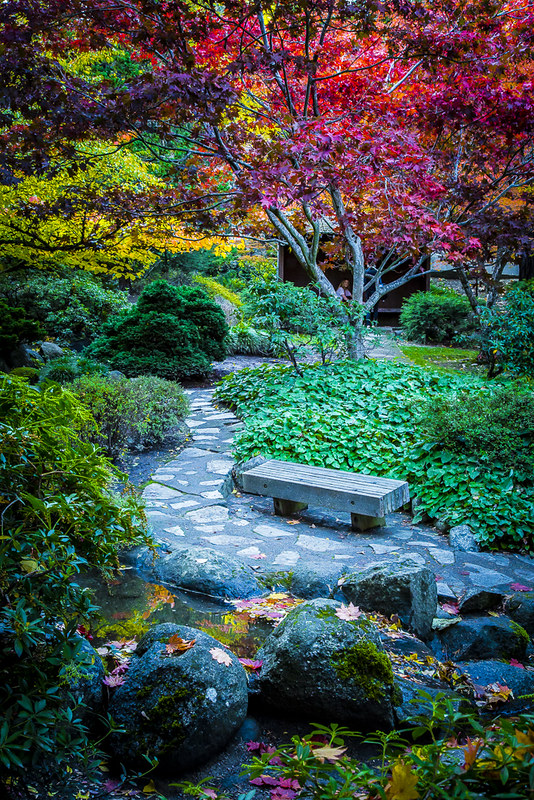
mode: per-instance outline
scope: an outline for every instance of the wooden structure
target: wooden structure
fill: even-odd
[[[379,325],[395,327],[399,325],[400,314],[402,302],[416,292],[428,290],[430,285],[430,275],[424,274],[413,278],[407,283],[381,298],[376,309],[376,315]],[[309,277],[289,246],[279,244],[278,253],[278,274],[281,280],[293,283],[298,286],[307,286],[311,282]],[[335,267],[326,269],[326,275],[336,289],[342,280],[349,279],[352,288],[352,274],[345,269]],[[386,275],[384,279],[385,284],[395,281],[406,272],[406,268],[401,265]]]
[[[244,491],[257,495],[273,497],[275,513],[284,516],[305,509],[309,504],[351,513],[352,528],[361,531],[385,525],[385,515],[403,506],[410,499],[408,483],[402,481],[275,460],[270,460],[242,474]]]

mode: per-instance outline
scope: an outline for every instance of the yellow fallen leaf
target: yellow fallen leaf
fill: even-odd
[[[418,781],[418,777],[409,765],[399,762],[393,766],[390,780],[386,787],[386,795],[389,800],[417,800],[420,796],[415,787]]]
[[[144,794],[151,794],[155,792],[156,791],[154,782],[155,781],[151,780],[143,787],[143,790],[142,790]]]
[[[33,559],[24,559],[26,560],[21,560],[20,564],[23,571],[27,573],[30,573],[38,570],[39,566],[38,562]]]
[[[340,759],[346,751],[347,747],[331,747],[326,745],[321,747],[312,748],[313,755],[322,763],[326,760],[333,762]]]

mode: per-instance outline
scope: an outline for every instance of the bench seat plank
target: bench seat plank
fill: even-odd
[[[312,467],[291,462],[271,460],[244,473],[242,478],[245,491],[250,493],[339,510],[377,518],[397,509],[409,501],[409,488],[406,482],[392,479],[318,467]]]

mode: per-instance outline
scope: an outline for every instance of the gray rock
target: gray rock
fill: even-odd
[[[395,682],[395,717],[397,726],[404,723],[411,717],[417,715],[424,715],[428,717],[432,715],[430,700],[421,695],[421,691],[427,693],[434,700],[439,693],[452,700],[458,708],[461,702],[460,698],[454,693],[446,682],[429,678],[413,680],[406,678],[397,678]]]
[[[459,611],[462,613],[476,612],[490,610],[497,608],[502,604],[504,598],[503,594],[495,591],[473,588],[475,589],[468,589],[459,602]]]
[[[183,589],[221,598],[245,598],[263,592],[252,569],[241,561],[229,555],[221,553],[213,549],[196,546],[185,546],[174,549],[168,556],[155,560],[153,570],[158,579],[173,586]]]
[[[505,617],[470,617],[462,620],[458,623],[439,632],[438,637],[445,657],[454,661],[460,660],[507,659],[513,658],[520,660],[525,658],[529,638],[526,632],[520,625]]]
[[[257,456],[244,462],[239,462],[233,465],[231,473],[234,483],[238,491],[244,491],[242,479],[243,473],[254,468],[254,467],[259,466],[267,461],[267,459],[261,456]]]
[[[515,713],[528,711],[532,712],[534,702],[530,699],[522,698],[522,696],[534,694],[534,668],[523,668],[495,660],[481,660],[479,661],[461,661],[456,664],[458,670],[469,675],[476,688],[486,687],[494,683],[499,683],[510,688],[515,698],[509,700],[504,704],[500,706],[500,710],[510,713]],[[496,713],[493,709],[492,714]]]
[[[335,613],[341,604],[333,600],[317,599],[306,602],[292,610],[265,641],[256,658],[264,661],[259,679],[262,702],[270,709],[315,721],[337,721],[360,729],[391,728],[393,724],[393,671],[376,630],[365,616],[353,621],[340,620]]]
[[[306,599],[325,598],[329,598],[336,587],[339,574],[328,576],[308,568],[296,568],[291,575],[290,589],[292,594],[297,597]]]
[[[124,684],[118,688],[111,699],[109,711],[115,721],[125,732],[113,734],[110,740],[112,750],[125,764],[137,768],[146,768],[145,755],[158,758],[160,769],[174,773],[189,769],[207,760],[223,748],[245,720],[247,709],[247,686],[245,672],[235,655],[214,639],[201,631],[183,626],[163,625],[152,628],[153,644],[147,649],[142,648],[143,655],[132,659]],[[194,646],[181,654],[167,654],[166,644],[173,633],[186,640],[195,640]],[[222,654],[230,663],[221,663],[213,656]]]
[[[456,550],[467,552],[474,552],[480,549],[475,537],[470,527],[464,524],[456,526],[450,529],[449,536],[449,544]]]
[[[21,343],[10,355],[9,362],[14,367],[24,367],[22,366],[37,368],[43,365],[44,360],[40,354],[27,345]]]
[[[518,592],[506,598],[505,605],[505,611],[510,617],[524,628],[530,636],[534,636],[534,592]]]
[[[43,341],[40,346],[40,352],[44,358],[48,361],[63,356],[65,351],[60,346],[53,342]]]
[[[438,519],[435,522],[435,526],[438,531],[445,534],[449,531],[450,527],[450,525],[446,520]]]
[[[341,587],[344,595],[349,601],[367,611],[376,611],[388,616],[396,614],[407,629],[424,639],[430,635],[437,604],[437,592],[434,574],[426,567],[417,565],[411,560],[393,564],[381,562],[370,564],[359,572],[350,573]]]
[[[125,374],[117,370],[110,370],[106,375],[106,379],[113,381],[120,381],[126,379],[126,378]]]

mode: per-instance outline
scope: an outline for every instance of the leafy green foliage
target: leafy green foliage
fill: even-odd
[[[0,298],[0,360],[9,366],[11,363],[11,354],[21,343],[30,342],[36,339],[41,335],[42,331],[38,323],[30,319],[23,308],[10,306]]]
[[[141,448],[152,447],[162,442],[168,429],[178,424],[188,411],[188,402],[181,387],[175,383],[152,376],[140,376],[136,378],[113,380],[101,375],[93,375],[80,377],[69,387],[91,413],[97,424],[98,432],[89,426],[88,435],[89,440],[103,447],[106,453],[112,457],[117,457],[129,447]]]
[[[18,770],[47,761],[59,765],[65,761],[87,760],[91,752],[78,695],[68,678],[83,668],[82,641],[76,630],[95,610],[88,592],[76,585],[76,575],[83,569],[95,568],[109,576],[118,565],[119,548],[152,543],[146,533],[146,521],[139,503],[132,494],[114,495],[109,489],[110,482],[122,477],[92,444],[81,441],[80,431],[91,424],[90,416],[73,394],[54,384],[38,390],[25,381],[7,375],[0,383],[0,522],[0,703],[4,717],[0,725],[0,761],[3,769]]]
[[[523,375],[534,377],[534,281],[525,281],[516,285],[505,294],[502,306],[484,315],[483,351],[487,353],[490,364],[496,361],[500,368],[514,375]]]
[[[417,292],[404,301],[401,312],[400,321],[404,335],[408,340],[418,342],[439,342],[452,341],[473,332],[476,326],[475,319],[468,301],[466,297],[458,294],[452,290],[432,288],[429,292]]]
[[[10,371],[10,375],[13,377],[19,377],[24,378],[28,380],[30,384],[34,384],[38,382],[39,378],[39,369],[32,367],[18,367]]]
[[[266,356],[273,355],[273,347],[269,336],[266,331],[259,330],[244,322],[240,322],[230,328],[228,339],[228,348],[230,353],[235,354]]]
[[[127,314],[104,326],[103,334],[85,353],[104,359],[114,368],[130,376],[149,374],[168,379],[176,379],[203,376],[211,371],[210,360],[222,360],[226,354],[225,338],[229,330],[223,312],[199,287],[175,287],[160,279],[148,285],[143,291],[136,306]]]
[[[104,374],[109,371],[107,366],[87,357],[72,353],[51,360],[40,369],[39,376],[40,381],[52,381],[63,385],[71,382],[83,375]]]
[[[320,357],[324,364],[335,355],[343,351],[345,340],[351,327],[340,322],[339,313],[339,304],[335,298],[319,296],[310,289],[279,281],[275,278],[257,276],[249,285],[246,292],[245,318],[253,319],[256,325],[269,333],[273,348],[277,352],[284,352],[290,360],[295,370],[299,375],[298,354],[304,348],[312,348]],[[294,334],[298,334],[300,338],[295,338]]]
[[[60,274],[46,274],[40,271],[29,271],[29,273],[9,273],[0,277],[0,297],[5,297],[8,302],[22,307],[29,316],[39,321],[47,334],[62,343],[94,338],[106,320],[130,307],[124,292],[104,287],[99,279],[87,273],[71,270]]]
[[[413,363],[419,366],[432,367],[438,369],[442,369],[475,372],[476,368],[477,351],[444,346],[438,347],[407,345],[401,344],[400,348],[403,354]]]
[[[479,446],[485,419],[495,426],[495,434],[502,436],[507,420],[496,410],[503,394],[491,400],[495,386],[475,377],[436,371],[387,362],[337,362],[330,365],[301,366],[302,376],[295,376],[289,367],[262,367],[242,371],[225,379],[217,391],[218,399],[235,408],[246,425],[235,438],[236,457],[243,460],[258,455],[331,468],[385,476],[409,481],[412,495],[419,499],[416,521],[425,513],[453,524],[470,523],[480,541],[492,547],[522,547],[534,551],[534,484],[531,473],[510,468],[512,443],[523,437],[520,419],[509,417],[507,431],[510,448],[503,462],[494,459],[500,445],[490,447],[491,431],[483,437],[484,447]],[[437,432],[425,428],[419,412],[430,402],[449,396],[451,416],[456,404],[465,403],[468,396],[480,413],[472,448],[468,450],[436,439]],[[513,405],[515,416],[520,406],[527,415],[532,403],[531,395],[524,395],[524,399]],[[484,398],[488,398],[493,413],[483,414]],[[527,436],[522,453],[528,450]]]

